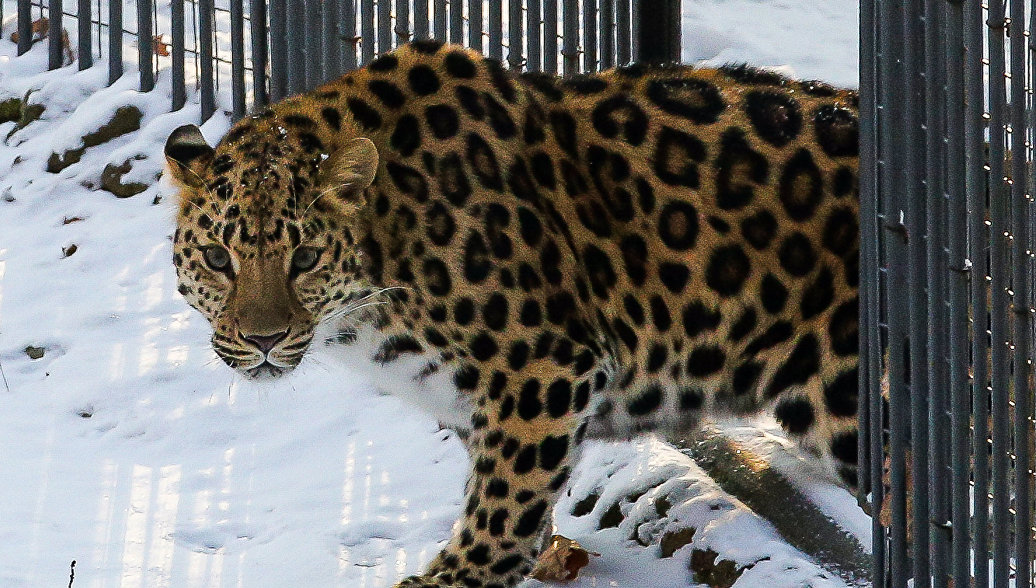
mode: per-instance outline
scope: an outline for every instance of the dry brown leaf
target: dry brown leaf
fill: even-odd
[[[590,555],[599,556],[599,553],[587,551],[578,542],[559,535],[552,535],[548,546],[539,557],[530,575],[534,579],[546,582],[566,582],[576,579],[580,570],[590,562]]]
[[[154,54],[161,56],[170,56],[170,44],[163,42],[163,35],[159,34],[154,36],[153,39],[152,46]]]

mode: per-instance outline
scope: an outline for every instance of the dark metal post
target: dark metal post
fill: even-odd
[[[123,58],[122,49],[123,27],[123,8],[121,2],[109,2],[109,40],[108,49],[109,71],[108,82],[110,86],[123,75]]]
[[[319,85],[323,78],[321,59],[323,51],[322,23],[323,19],[322,11],[324,3],[319,0],[305,0],[304,5],[305,16],[304,21],[305,55],[305,91]]]
[[[445,42],[447,38],[447,11],[446,0],[433,0],[433,23],[432,34],[434,38]],[[373,0],[364,0],[368,2]]]
[[[630,63],[632,59],[631,40],[632,29],[630,0],[616,0],[617,4],[616,9],[616,43],[617,61],[619,65],[626,65]]]
[[[503,55],[502,20],[502,0],[489,0],[488,17],[489,21],[488,25],[489,41],[488,56],[494,59],[502,59]]]
[[[184,0],[172,0],[170,5],[171,11],[171,22],[172,92],[172,110],[177,110],[183,107],[186,102],[185,71],[185,45]]]
[[[598,32],[597,23],[598,9],[596,0],[582,0],[583,20],[583,72],[590,72],[596,71],[600,68],[597,62],[597,52]]]
[[[391,0],[377,0],[377,50],[379,54],[386,53],[392,49],[392,4]],[[454,8],[453,2],[451,2],[451,14]]]
[[[200,68],[201,112],[203,122],[209,119],[215,112],[214,69],[213,64],[213,22],[214,0],[198,0],[198,31]]]
[[[425,39],[429,37],[429,7],[428,0],[415,0],[414,7],[414,39]]]
[[[615,0],[601,0],[601,32],[600,57],[602,70],[615,66]]]
[[[951,418],[951,438],[952,508],[951,521],[952,577],[961,581],[970,576],[970,484],[971,404],[968,368],[968,307],[967,303],[969,274],[965,269],[968,265],[967,241],[959,236],[967,234],[966,180],[967,176],[965,157],[968,134],[967,128],[975,126],[970,118],[975,115],[965,96],[965,61],[974,48],[965,47],[963,9],[962,3],[949,2],[946,23],[948,51],[947,55],[946,136],[957,140],[948,141],[947,164],[947,218],[949,283],[948,288],[949,310],[949,379]]]
[[[341,13],[340,24],[341,28],[342,68],[346,71],[351,71],[356,67],[357,61],[356,28],[356,6],[354,0],[341,0]]]
[[[304,5],[302,0],[286,0],[286,30],[287,50],[286,54],[287,70],[287,83],[288,95],[295,95],[304,91],[306,87],[306,67],[305,20]]]
[[[288,95],[287,17],[286,0],[271,0],[269,4],[270,20],[270,93],[273,101],[279,101]]]
[[[468,41],[469,47],[478,51],[482,51],[483,45],[482,35],[483,31],[483,0],[471,0],[468,5]],[[530,0],[530,11],[531,9],[531,4],[533,0]]]
[[[543,9],[543,21],[544,25],[543,30],[543,71],[553,75],[558,73],[558,0],[544,0]]]
[[[17,7],[17,27],[19,36],[18,43],[18,55],[22,55],[30,49],[32,44],[32,33],[31,0],[18,0]]]
[[[400,46],[408,42],[410,38],[410,29],[409,0],[395,0],[395,24],[394,31],[396,38],[396,47]]]
[[[680,0],[633,0],[640,5],[637,16],[639,23],[638,31],[639,45],[639,53],[636,58],[639,62],[658,64],[677,62],[680,57]]]
[[[343,42],[340,38],[339,30],[340,0],[323,0],[323,72],[322,81],[326,82],[334,79],[341,75],[342,71],[341,60],[341,46]],[[254,2],[259,5],[263,2]]]
[[[49,0],[48,31],[49,65],[49,69],[53,70],[59,68],[63,65],[64,58],[63,37],[63,9],[62,0]]]
[[[137,0],[137,39],[138,49],[139,87],[141,92],[151,91],[154,87],[153,38],[152,5],[151,0]]]
[[[563,44],[562,51],[564,75],[570,75],[579,72],[579,0],[563,0]]]
[[[540,0],[528,0],[527,52],[526,70],[531,71],[541,71],[542,53],[541,35],[542,33],[542,20]]]
[[[270,103],[266,85],[268,57],[266,1],[254,1],[249,2],[250,10],[250,30],[253,70],[253,99],[256,107],[261,107]]]
[[[1025,2],[1021,0],[1010,0],[1010,69],[1012,81],[1010,93],[1010,176],[1012,180],[1010,190],[1011,246],[1013,258],[1007,278],[1013,289],[1013,310],[1012,315],[1013,349],[1014,451],[1014,572],[1016,588],[1028,588],[1032,581],[1031,539],[1032,535],[1030,515],[1032,511],[1030,485],[1030,465],[1032,430],[1031,388],[1029,370],[1021,368],[1030,361],[1031,322],[1029,309],[1028,250],[1031,246],[1029,238],[1028,196],[1027,151],[1027,107],[1026,60],[1029,47],[1025,32]]]
[[[463,43],[463,27],[464,19],[463,0],[449,0],[448,4],[449,10],[449,19],[450,23],[449,39],[451,43],[459,44]],[[480,0],[469,0],[473,2],[482,1]]]
[[[508,4],[509,18],[509,28],[508,51],[507,61],[510,69],[519,72],[522,70],[524,60],[523,51],[524,32],[523,29],[523,17],[521,0],[509,0]]]
[[[79,69],[83,70],[87,69],[93,65],[93,59],[91,21],[91,0],[78,0],[77,23],[78,27],[78,53]]]
[[[230,0],[231,63],[232,69],[231,81],[233,117],[236,120],[244,116],[246,110],[244,68],[245,55],[244,46],[244,23],[243,0]]]

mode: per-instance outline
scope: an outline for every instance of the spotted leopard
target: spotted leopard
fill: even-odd
[[[382,56],[356,72],[243,119],[212,149],[195,126],[179,127],[165,145],[170,172],[181,193],[173,256],[182,295],[212,323],[212,347],[228,365],[253,378],[280,375],[300,364],[320,325],[333,323],[346,344],[373,346],[366,358],[387,365],[412,362],[415,400],[467,435],[472,467],[460,520],[449,543],[422,575],[408,578],[399,586],[515,586],[530,569],[555,500],[569,477],[584,437],[628,437],[647,430],[676,436],[693,430],[704,415],[769,412],[852,485],[856,462],[858,231],[856,95],[820,83],[795,81],[752,68],[629,67],[563,79],[541,74],[517,75],[475,52],[433,42],[416,42]]]

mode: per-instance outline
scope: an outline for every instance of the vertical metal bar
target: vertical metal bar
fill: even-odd
[[[615,0],[601,0],[600,48],[601,70],[615,66]]]
[[[48,31],[49,69],[53,70],[62,67],[64,59],[63,42],[63,11],[62,0],[49,0],[48,5],[49,9],[48,20]]]
[[[151,0],[137,0],[137,33],[139,80],[139,88],[141,92],[147,92],[154,88],[154,71],[152,58],[153,54],[153,29]],[[51,56],[53,60],[53,50]]]
[[[526,66],[528,71],[542,71],[542,43],[541,38],[543,26],[540,0],[527,0],[528,4],[528,10],[527,55]]]
[[[502,0],[489,0],[488,25],[489,41],[488,54],[490,58],[502,60],[503,56],[503,36],[502,27],[503,13]]]
[[[433,37],[441,41],[446,41],[448,33],[447,26],[447,7],[446,0],[433,0]]]
[[[372,60],[376,52],[375,38],[374,13],[375,9],[374,0],[361,0],[361,65],[364,65]],[[445,2],[445,0],[437,0],[437,2]]]
[[[628,65],[632,60],[631,44],[632,28],[632,24],[630,10],[630,0],[615,0],[617,4],[616,13],[616,38],[617,62],[621,65]]]
[[[563,47],[562,51],[563,65],[563,75],[570,75],[579,72],[579,0],[563,0]]]
[[[302,0],[286,0],[286,33],[287,49],[286,53],[287,69],[287,81],[288,95],[294,95],[302,93],[306,87],[305,7]]]
[[[463,0],[448,0],[449,16],[449,39],[451,43],[459,44],[463,43],[464,36],[463,33],[464,19]]]
[[[631,19],[630,23],[631,39],[631,62],[638,62],[641,60],[640,53],[640,30],[641,20],[640,16],[641,10],[641,2],[638,0],[630,0],[631,8]]]
[[[288,50],[287,13],[286,0],[271,0],[269,4],[270,22],[270,92],[272,101],[279,101],[289,95],[288,82],[289,75]]]
[[[1009,265],[1012,274],[1007,278],[1013,290],[1013,389],[1014,411],[1014,538],[1015,588],[1028,588],[1031,584],[1032,565],[1030,543],[1032,533],[1030,517],[1032,511],[1029,474],[1032,431],[1031,410],[1032,404],[1029,386],[1030,316],[1028,308],[1028,294],[1029,286],[1027,276],[1029,237],[1027,202],[1027,113],[1026,60],[1028,45],[1025,33],[1025,0],[1010,0],[1010,70],[1011,74],[1010,105],[1010,178],[1011,228],[1013,261]]]
[[[928,340],[927,333],[928,309],[926,296],[928,259],[925,245],[926,199],[924,117],[924,88],[920,80],[924,64],[923,0],[905,0],[903,24],[904,45],[902,86],[905,100],[902,104],[905,130],[902,140],[907,148],[903,192],[905,199],[908,264],[907,269],[908,323],[910,378],[909,387],[911,446],[913,540],[912,545],[914,588],[930,587],[929,553],[928,406],[929,401],[928,378]]]
[[[910,148],[902,138],[906,131],[901,109],[905,99],[902,82],[905,76],[902,27],[907,13],[901,3],[885,0],[880,5],[882,9],[881,45],[884,49],[881,73],[881,120],[883,124],[880,131],[882,213],[884,226],[885,261],[887,268],[885,299],[888,327],[888,357],[886,365],[889,383],[889,466],[891,519],[889,563],[890,575],[888,585],[894,588],[905,588],[909,572],[906,540],[906,471],[905,464],[907,429],[909,410],[904,368],[906,327],[908,321],[907,306],[895,293],[906,292],[908,268],[903,214],[905,204],[901,189],[907,182],[904,167],[905,150]]]
[[[543,20],[544,24],[543,33],[543,71],[552,74],[558,74],[558,0],[544,0],[544,9]]]
[[[121,2],[115,1],[109,3],[109,32],[108,55],[109,68],[108,85],[112,84],[123,75],[122,50],[122,33],[123,29],[122,6]],[[19,1],[19,10],[23,4]],[[21,24],[20,15],[19,13],[19,25]]]
[[[582,12],[583,18],[583,72],[590,72],[597,71],[599,68],[597,61],[597,37],[598,33],[597,22],[598,11],[597,0],[583,0]]]
[[[878,41],[877,0],[862,0],[860,4],[860,126],[860,159],[859,166],[861,271],[860,282],[860,403],[860,439],[861,445],[858,456],[868,456],[859,463],[861,492],[870,493],[871,513],[881,512],[883,496],[882,474],[883,466],[883,447],[881,373],[879,226],[878,140],[879,118],[878,99],[880,95],[877,75],[881,60]],[[872,517],[873,586],[885,586],[885,531],[879,517]],[[624,57],[622,40],[624,33],[622,10],[626,0],[619,0],[620,15],[617,30],[620,64],[626,64],[629,59],[628,36]]]
[[[965,95],[965,61],[975,49],[964,45],[964,3],[949,2],[947,6],[947,53],[946,134],[948,146],[946,171],[948,200],[947,217],[949,283],[948,287],[949,309],[949,380],[951,416],[952,534],[952,576],[957,584],[970,577],[970,493],[971,469],[970,456],[971,400],[969,392],[968,347],[968,261],[967,240],[960,237],[967,234],[966,169],[965,148],[968,138],[966,127],[976,114],[974,105],[969,104]],[[981,104],[978,104],[977,118],[981,116]]]
[[[322,70],[321,81],[327,82],[338,77],[342,72],[340,47],[342,42],[339,36],[338,28],[340,23],[339,18],[341,0],[323,0],[323,13]]]
[[[32,45],[32,29],[31,0],[18,0],[17,5],[17,28],[19,36],[18,43],[18,55],[22,55],[30,49]]]
[[[245,115],[245,90],[244,67],[245,56],[244,51],[244,23],[243,0],[229,0],[231,39],[231,62],[232,72],[231,79],[232,101],[232,110],[234,121]]]
[[[468,41],[469,47],[478,51],[483,51],[483,0],[469,0],[468,5]]]
[[[78,30],[78,52],[79,70],[84,70],[93,66],[92,30],[91,32],[92,17],[91,0],[78,0],[77,20]]]
[[[305,44],[305,90],[311,89],[319,84],[323,78],[322,61],[323,47],[322,24],[323,18],[322,11],[324,3],[320,0],[305,0],[304,4],[305,14],[304,18],[305,26],[304,32]],[[388,0],[383,3],[388,5]]]
[[[945,134],[943,126],[945,121],[945,52],[942,48],[946,38],[942,15],[946,0],[925,0],[924,5],[924,103],[926,144],[925,151],[927,155],[925,178],[927,216],[926,223],[927,291],[926,296],[927,318],[924,322],[925,338],[928,343],[927,357],[921,358],[927,366],[927,387],[930,397],[928,414],[923,416],[928,422],[928,473],[930,492],[928,526],[932,548],[930,552],[932,584],[935,588],[945,588],[948,578],[948,542],[950,535],[947,495],[950,477],[946,459],[949,442],[946,418],[949,414],[945,335],[948,329],[945,301],[946,297],[945,166]]]
[[[356,8],[355,0],[341,0],[341,12],[340,27],[341,25],[342,66],[343,70],[350,71],[356,68],[357,63]],[[419,4],[427,0],[418,0]]]
[[[377,8],[377,50],[379,54],[386,53],[392,49],[392,43],[391,0],[376,0]]]
[[[410,30],[409,0],[395,0],[395,25],[394,29],[396,36],[396,46],[400,46],[407,43],[410,38]]]
[[[1004,182],[1006,89],[1004,35],[1006,31],[1004,0],[990,0],[988,4],[987,39],[989,66],[989,177],[988,181],[990,232],[990,307],[992,411],[992,422],[996,424],[992,429],[993,562],[992,579],[994,588],[1008,588],[1010,575],[1010,551],[1009,542],[1011,530],[1009,473],[1010,467],[1010,440],[1008,423],[1010,418],[1010,393],[1007,372],[1009,358],[1006,352],[1008,341],[1007,307],[1010,302],[1007,293],[1008,284],[1007,249],[1004,236],[1008,229],[1007,225],[1009,196]]]
[[[250,34],[253,72],[253,102],[256,107],[266,106],[269,102],[267,87],[268,45],[267,36],[267,1],[251,0],[249,4],[250,14]]]
[[[523,26],[523,13],[521,0],[508,0],[509,16],[508,61],[510,69],[517,71],[521,71],[524,59],[523,54],[523,43],[524,37]]]
[[[428,0],[414,0],[414,39],[425,39],[429,37],[429,9]]]
[[[984,8],[979,2],[965,2],[963,9],[966,50],[965,57],[965,71],[966,113],[964,130],[965,148],[966,195],[968,215],[970,274],[970,300],[972,320],[972,395],[974,438],[972,453],[974,462],[973,518],[973,576],[975,588],[986,588],[989,583],[989,488],[990,484],[989,457],[989,419],[990,415],[988,314],[987,283],[989,251],[988,228],[985,223],[987,208],[985,123],[985,67],[983,63],[984,29]]]
[[[178,110],[184,106],[186,101],[185,64],[185,25],[184,0],[172,0],[170,4],[171,24],[171,58],[172,110]]]
[[[213,20],[214,4],[213,0],[198,0],[198,17],[197,21],[199,45],[200,73],[201,113],[203,122],[209,119],[215,111],[215,100],[213,52]]]
[[[634,5],[639,7],[638,13],[635,17],[638,23],[639,52],[636,57],[638,62],[659,64],[679,61],[680,50],[680,0],[635,0]]]

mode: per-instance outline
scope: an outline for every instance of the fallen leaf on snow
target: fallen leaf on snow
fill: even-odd
[[[566,582],[576,579],[580,570],[590,562],[590,555],[598,556],[601,554],[592,552],[586,550],[577,542],[559,535],[553,535],[550,540],[549,545],[539,557],[530,575],[534,579],[546,582]]]

